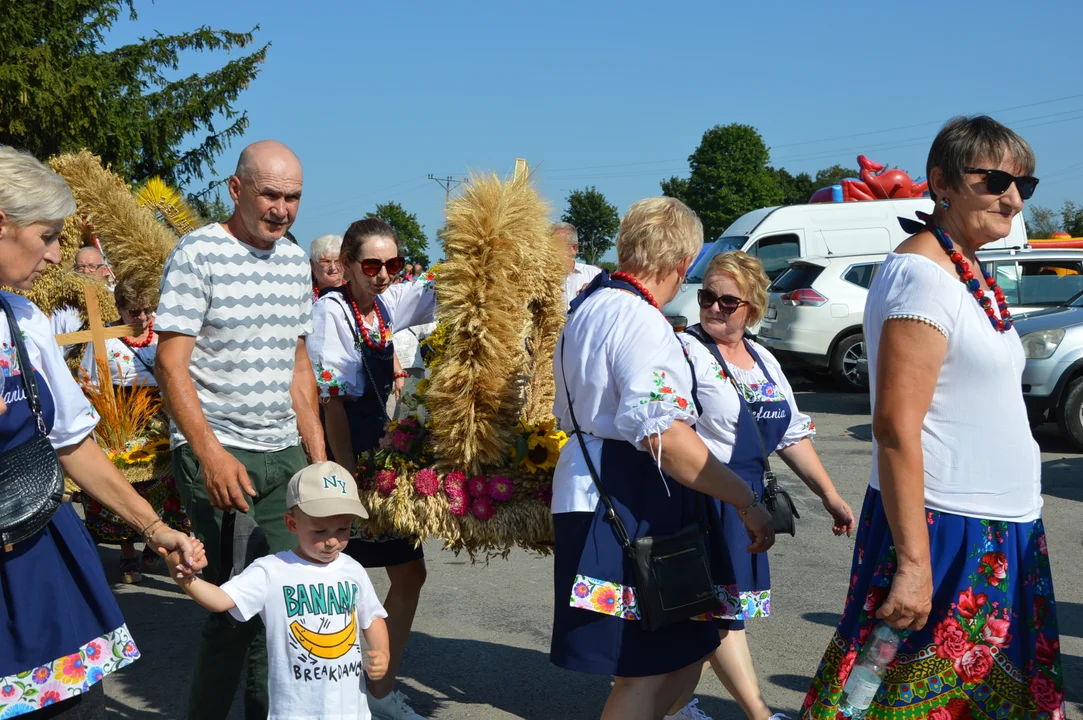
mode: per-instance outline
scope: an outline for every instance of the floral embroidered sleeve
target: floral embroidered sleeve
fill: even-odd
[[[664,432],[677,420],[694,425],[697,415],[692,395],[692,371],[681,344],[665,319],[657,311],[644,306],[653,315],[632,332],[623,333],[617,339],[612,358],[613,378],[620,397],[615,423],[618,431],[627,441],[638,445],[643,439]]]
[[[320,400],[343,396],[360,396],[364,390],[361,378],[362,366],[352,331],[347,324],[348,320],[344,306],[332,295],[324,297],[312,307],[313,331],[306,340],[306,348],[315,373]]]
[[[50,322],[38,308],[24,299],[9,294],[5,294],[15,311],[18,323],[23,332],[30,360],[44,377],[53,397],[55,408],[54,422],[49,435],[50,443],[57,449],[79,443],[92,432],[98,421],[97,416],[67,367],[61,351],[54,338]],[[1,340],[6,339],[6,325]]]

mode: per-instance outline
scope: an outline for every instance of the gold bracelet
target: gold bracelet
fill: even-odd
[[[148,534],[151,530],[153,528],[160,524],[165,524],[160,518],[158,518],[147,526],[141,531],[145,544],[149,545],[153,543],[151,543],[152,534]]]
[[[758,497],[754,497],[753,501],[749,505],[742,509],[737,509],[738,513],[742,518],[746,515],[748,511],[754,508],[759,505],[761,501]]]

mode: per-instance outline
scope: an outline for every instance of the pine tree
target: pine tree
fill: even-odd
[[[183,51],[229,51],[253,45],[255,31],[237,32],[201,27],[189,32],[155,36],[111,50],[104,49],[106,34],[126,8],[131,21],[137,18],[133,0],[1,0],[0,5],[0,143],[22,148],[42,159],[58,153],[89,149],[126,180],[139,181],[155,175],[179,186],[203,178],[217,156],[248,127],[248,117],[232,105],[258,73],[270,43],[211,72],[172,79]]]

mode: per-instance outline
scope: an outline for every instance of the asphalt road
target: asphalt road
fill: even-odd
[[[559,670],[547,661],[552,602],[551,559],[516,551],[509,559],[477,564],[429,545],[429,577],[403,666],[402,686],[418,713],[435,720],[528,718],[542,720],[598,718],[609,688],[608,679]],[[781,537],[772,551],[773,617],[749,622],[749,639],[765,699],[774,709],[795,715],[840,613],[846,589],[854,541],[832,536],[828,517],[816,499],[779,463],[781,476],[802,514],[796,538]],[[140,586],[116,586],[121,607],[144,658],[106,680],[106,691],[116,718],[185,718],[193,658],[204,613],[162,575],[151,575]],[[1036,431],[1042,448],[1045,518],[1057,597],[1069,716],[1083,719],[1083,580],[1079,568],[1083,538],[1083,455],[1069,452],[1051,425]],[[814,416],[818,428],[817,447],[842,496],[859,512],[871,464],[868,396],[840,394],[809,385],[798,386],[800,407]],[[699,686],[700,707],[716,720],[744,717],[715,677],[706,675]],[[104,547],[101,554],[112,577],[116,578],[117,551]],[[381,596],[386,587],[386,576],[379,570],[371,575]],[[243,718],[240,703],[236,702],[230,718]]]

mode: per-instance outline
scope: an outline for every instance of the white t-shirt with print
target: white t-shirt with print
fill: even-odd
[[[268,662],[269,720],[314,718],[364,720],[371,717],[368,709],[363,671],[362,633],[375,619],[387,616],[363,567],[344,553],[329,564],[312,563],[291,550],[257,559],[239,575],[221,586],[237,606],[229,613],[239,620],[246,621],[259,614],[266,628]]]

